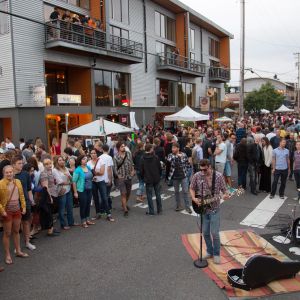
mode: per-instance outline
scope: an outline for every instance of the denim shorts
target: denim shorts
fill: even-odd
[[[227,177],[231,177],[231,163],[230,161],[226,161],[224,171],[224,175]]]

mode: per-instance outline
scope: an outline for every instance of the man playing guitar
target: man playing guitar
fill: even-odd
[[[193,206],[196,213],[199,213],[203,208],[203,234],[206,245],[207,252],[203,259],[212,258],[213,256],[215,264],[220,264],[220,238],[219,234],[220,228],[220,203],[221,197],[226,201],[229,197],[223,175],[220,173],[212,169],[209,159],[202,159],[199,164],[199,172],[196,173],[191,180],[190,191]],[[201,199],[205,204],[203,207]]]

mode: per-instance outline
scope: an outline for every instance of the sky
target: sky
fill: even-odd
[[[256,77],[273,77],[276,73],[279,80],[293,82],[297,82],[297,76],[296,57],[294,53],[300,52],[300,20],[299,16],[300,8],[300,0],[246,0],[245,19],[245,68],[252,68],[258,75],[246,71],[245,78]],[[180,1],[192,8],[234,35],[234,39],[231,42],[231,86],[239,85],[239,70],[235,70],[240,68],[240,0],[182,0]]]

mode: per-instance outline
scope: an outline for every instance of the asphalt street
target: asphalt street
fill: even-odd
[[[37,248],[27,259],[15,258],[13,266],[5,266],[5,272],[0,273],[0,299],[143,299],[227,299],[226,295],[200,270],[195,268],[191,258],[185,249],[181,241],[181,235],[187,233],[194,233],[198,230],[196,217],[174,211],[175,205],[174,193],[164,184],[163,193],[163,215],[155,216],[145,216],[147,208],[135,207],[135,191],[133,191],[130,203],[131,210],[128,218],[124,218],[120,206],[119,196],[113,198],[115,224],[100,219],[95,225],[85,229],[78,227],[61,233],[60,237],[50,238],[41,233],[35,241]],[[239,223],[268,195],[262,193],[256,196],[247,193],[239,197],[233,197],[221,205],[221,230],[250,228]],[[296,191],[294,182],[289,182],[286,191],[287,199],[270,221],[263,229],[251,228],[260,234],[273,233],[279,233],[283,223],[288,223],[292,208],[291,204],[295,204]],[[276,296],[267,299],[300,299],[300,293]],[[0,259],[3,266],[3,252],[0,246]],[[74,211],[78,221],[78,207]],[[92,215],[95,207],[91,207]]]

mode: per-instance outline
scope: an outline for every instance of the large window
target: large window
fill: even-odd
[[[178,82],[178,91],[177,95],[178,99],[178,107],[185,107],[183,106],[189,105],[190,107],[194,107],[195,103],[195,85],[193,84],[188,83]]]
[[[172,53],[175,49],[175,47],[162,43],[157,41],[156,44],[156,54],[161,54]]]
[[[9,18],[8,14],[0,13],[0,35],[7,34],[9,31]],[[4,0],[0,1],[0,10],[7,12],[8,12],[8,1],[2,1]]]
[[[195,49],[195,30],[190,28],[190,49]]]
[[[60,0],[62,1],[70,4],[73,5],[80,7],[84,9],[89,10],[90,6],[90,0]]]
[[[156,82],[157,105],[158,106],[175,106],[176,85],[176,82],[171,81],[162,79],[161,79],[157,79]]]
[[[155,34],[159,36],[175,42],[176,38],[176,21],[158,12],[155,12]]]
[[[123,22],[121,23],[129,24],[129,1],[127,0],[110,0],[110,18],[116,21]]]
[[[212,92],[213,90],[213,94],[210,98],[210,107],[213,109],[220,108],[221,106],[220,97],[220,93],[221,89],[220,88],[210,87],[209,88]]]
[[[95,96],[96,106],[125,107],[130,106],[130,93],[129,89],[130,83],[130,75],[123,73],[113,72],[102,70],[95,70],[94,74],[95,74],[94,78],[95,82]]]
[[[129,39],[129,31],[118,27],[112,26],[110,26],[110,33],[115,36],[127,39]]]
[[[214,39],[210,38],[209,39],[209,55],[213,57],[220,58],[220,42]]]

